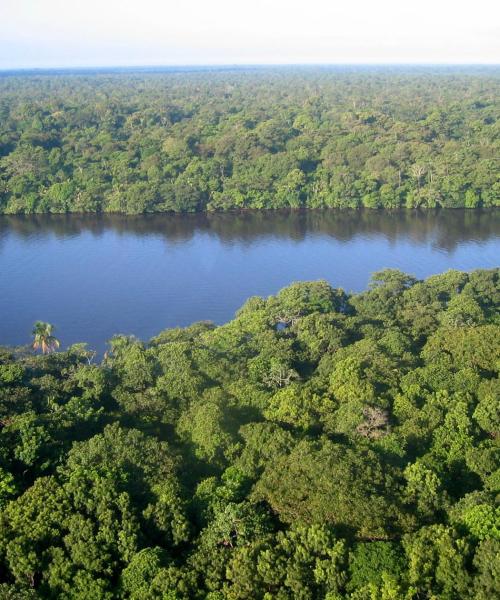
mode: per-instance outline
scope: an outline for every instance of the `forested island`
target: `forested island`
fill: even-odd
[[[498,114],[500,91],[500,70],[496,67],[294,68],[290,67],[142,72],[3,73],[0,79],[0,213],[113,212],[117,213],[182,212],[299,207],[371,208],[500,207]]]
[[[34,348],[0,349],[0,598],[22,600],[39,598],[165,600],[341,600],[494,599],[500,592],[499,460],[500,270],[452,271],[422,281],[392,269],[373,274],[368,291],[351,295],[322,281],[295,283],[269,298],[251,297],[232,321],[219,327],[203,321],[186,328],[165,330],[147,343],[125,336],[114,337],[102,361],[82,343],[58,352],[57,330],[41,322],[34,327]]]

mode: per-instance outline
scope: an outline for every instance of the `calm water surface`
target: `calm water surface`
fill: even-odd
[[[38,319],[54,323],[63,346],[84,340],[101,351],[114,333],[129,333],[146,340],[167,327],[184,326],[198,320],[227,321],[250,295],[271,295],[292,281],[323,279],[350,292],[365,289],[372,272],[386,267],[397,268],[421,278],[449,269],[491,268],[500,265],[500,211],[472,211],[451,210],[436,212],[321,211],[170,216],[70,216],[0,217],[0,344],[15,345],[28,343],[33,322]]]

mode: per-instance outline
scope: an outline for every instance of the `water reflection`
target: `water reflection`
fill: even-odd
[[[111,230],[118,234],[132,234],[136,236],[162,236],[169,244],[184,243],[201,233],[214,235],[223,243],[250,243],[268,237],[299,241],[316,236],[329,236],[341,242],[347,242],[358,236],[383,236],[391,243],[403,238],[418,244],[429,243],[438,250],[452,251],[463,242],[472,241],[481,242],[500,235],[500,210],[447,210],[425,211],[403,210],[387,212],[369,210],[357,211],[311,210],[307,211],[282,211],[172,215],[161,214],[133,216],[119,215],[54,215],[6,216],[0,217],[0,237],[13,233],[23,238],[46,236],[65,238],[86,233],[99,237]]]

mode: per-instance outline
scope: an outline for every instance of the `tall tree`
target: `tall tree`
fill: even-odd
[[[59,341],[52,333],[54,328],[51,324],[41,321],[37,321],[34,326],[32,333],[34,337],[33,348],[36,350],[41,349],[43,354],[48,354],[56,350],[60,345]]]

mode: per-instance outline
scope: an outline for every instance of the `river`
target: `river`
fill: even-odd
[[[33,322],[38,319],[53,323],[63,347],[78,341],[88,342],[90,347],[102,351],[107,340],[115,333],[133,334],[145,340],[167,327],[184,326],[200,319],[221,323],[229,320],[249,296],[273,294],[293,281],[323,279],[348,291],[360,291],[366,288],[371,273],[382,268],[396,268],[421,278],[450,269],[467,270],[498,267],[500,254],[500,211],[443,210],[439,211],[329,211],[259,212],[215,214],[130,216],[106,215],[0,216],[0,345],[19,345],[29,343]]]

